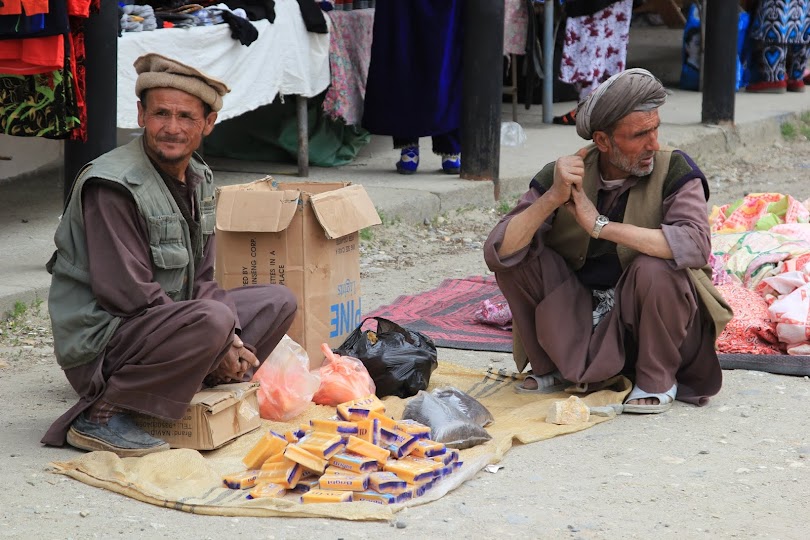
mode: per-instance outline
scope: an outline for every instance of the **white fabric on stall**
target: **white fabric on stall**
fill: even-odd
[[[233,90],[224,97],[224,105],[218,116],[218,122],[232,118],[272,102],[278,94],[312,97],[324,91],[330,83],[329,62],[329,34],[310,33],[306,29],[296,0],[275,0],[276,19],[272,25],[268,20],[252,21],[259,33],[258,39],[248,46],[244,46],[230,36],[231,30],[227,24],[183,29],[174,28],[143,32],[124,33],[118,40],[117,115],[117,127],[125,129],[137,129],[137,97],[134,92],[136,75],[133,63],[141,55],[154,52],[179,60],[223,81]]]

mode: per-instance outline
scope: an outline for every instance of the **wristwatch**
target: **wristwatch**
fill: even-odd
[[[598,238],[600,234],[602,229],[605,225],[609,223],[609,219],[603,215],[598,215],[595,222],[591,235],[594,239]]]

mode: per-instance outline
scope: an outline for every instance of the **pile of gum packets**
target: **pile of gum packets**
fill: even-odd
[[[281,434],[273,431],[267,432],[243,458],[246,470],[223,476],[224,483],[228,488],[248,490],[248,498],[279,498],[293,493],[303,504],[364,501],[386,505],[404,502],[423,495],[439,481],[461,467],[458,451],[430,439],[430,428],[412,420],[395,420],[385,415],[385,404],[373,395],[337,405],[337,416],[327,420],[314,419],[307,424]]]

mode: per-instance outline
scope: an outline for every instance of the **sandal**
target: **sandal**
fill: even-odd
[[[525,379],[514,385],[514,392],[528,394],[549,394],[561,391],[571,384],[562,377],[561,373],[558,370],[542,376],[536,376],[530,373],[526,375]],[[526,379],[530,379],[535,381],[538,386],[534,389],[530,389],[523,386]]]
[[[671,388],[664,393],[657,394],[647,392],[636,386],[625,399],[623,409],[623,413],[648,414],[656,414],[665,412],[671,408],[677,393],[677,382]],[[657,398],[660,402],[655,405],[628,404],[629,401],[645,398]]]
[[[552,120],[553,124],[563,125],[567,125],[576,126],[576,109],[572,109],[572,110],[561,116],[554,117]]]

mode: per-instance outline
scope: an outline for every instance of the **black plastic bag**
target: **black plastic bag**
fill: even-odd
[[[422,333],[409,330],[387,319],[380,317],[369,317],[364,320],[334,352],[357,358],[364,364],[375,384],[377,397],[393,395],[403,398],[411,397],[428,387],[431,374],[438,366],[437,351],[432,339]],[[362,330],[364,324],[369,318],[377,321],[377,330]]]

